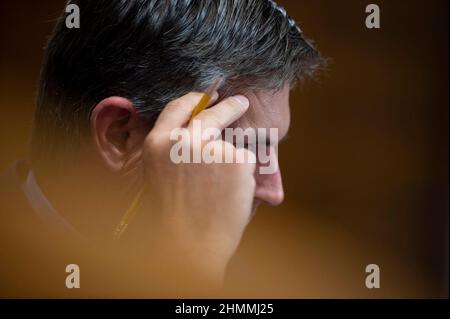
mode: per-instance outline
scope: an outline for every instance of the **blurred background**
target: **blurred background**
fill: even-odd
[[[386,1],[278,0],[330,61],[329,68],[314,81],[309,81],[296,88],[291,97],[292,125],[288,140],[280,148],[280,158],[286,193],[285,203],[279,207],[262,207],[251,224],[237,255],[251,261],[247,269],[248,279],[240,282],[242,296],[309,298],[333,297],[346,298],[448,297],[448,86],[448,0]],[[15,159],[26,157],[42,51],[55,19],[63,9],[64,0],[22,1],[2,0],[0,4],[0,171]],[[381,7],[381,30],[365,28],[365,7],[371,2]],[[381,288],[369,290],[365,286],[367,264],[378,264],[381,270]]]

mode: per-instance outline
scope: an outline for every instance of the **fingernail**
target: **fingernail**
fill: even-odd
[[[249,105],[249,101],[245,96],[241,95],[235,95],[237,96],[233,96],[233,97],[239,104],[243,106],[243,108],[247,109]]]
[[[217,91],[214,91],[211,97],[211,101],[216,101],[219,97],[219,95]]]

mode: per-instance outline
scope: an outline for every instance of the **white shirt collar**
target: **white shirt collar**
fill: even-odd
[[[30,170],[27,177],[25,181],[21,186],[22,189],[30,204],[34,211],[39,217],[42,221],[52,227],[63,231],[69,234],[77,237],[81,237],[81,234],[59,213],[57,211],[46,197],[39,186],[36,180],[32,171]]]

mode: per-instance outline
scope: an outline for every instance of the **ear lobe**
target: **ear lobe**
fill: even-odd
[[[90,120],[91,132],[97,151],[103,161],[109,169],[115,172],[122,170],[128,158],[132,157],[132,153],[136,151],[137,138],[146,136],[135,132],[142,127],[140,117],[131,101],[121,97],[109,97],[98,103],[92,111]]]

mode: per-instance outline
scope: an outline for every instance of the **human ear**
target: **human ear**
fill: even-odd
[[[113,172],[121,171],[126,165],[129,159],[134,157],[141,152],[143,143],[147,132],[144,119],[140,116],[133,104],[127,99],[120,97],[107,97],[96,105],[91,113],[90,122],[91,132],[97,152],[105,165]]]

